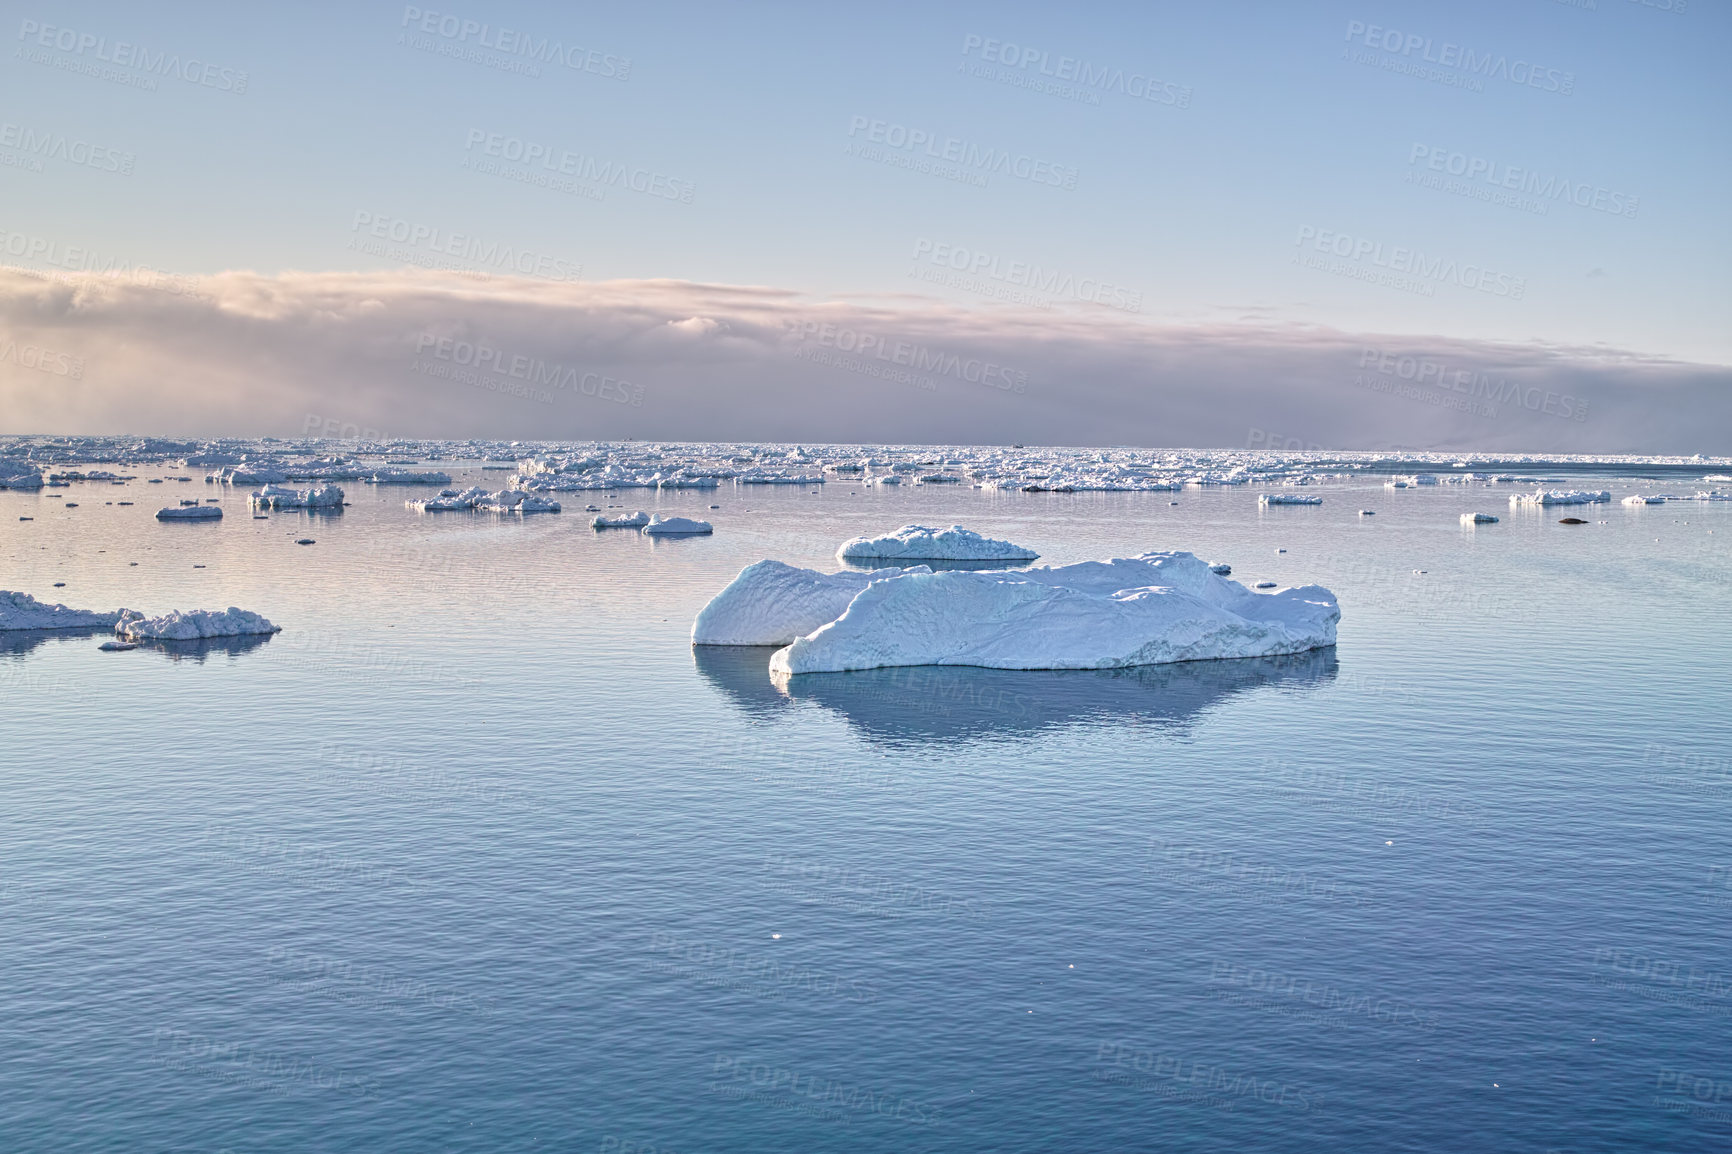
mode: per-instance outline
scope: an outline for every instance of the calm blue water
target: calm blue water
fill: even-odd
[[[343,516],[252,518],[232,496],[221,525],[160,525],[153,510],[203,483],[150,485],[0,494],[0,584],[83,607],[249,607],[285,626],[263,645],[103,654],[92,636],[10,636],[0,651],[0,1149],[11,1151],[1391,1151],[1722,1150],[1732,1143],[1732,506],[1594,507],[1584,527],[1507,509],[1508,489],[1327,488],[1324,507],[1258,510],[1253,490],[1126,495],[755,489],[594,499],[713,518],[715,537],[671,542],[590,530],[577,493],[558,517],[414,516],[398,490],[351,484]],[[768,681],[765,650],[694,655],[686,640],[694,612],[745,564],[767,556],[825,568],[838,541],[908,521],[962,524],[1034,545],[1053,563],[1177,547],[1233,564],[1235,578],[1329,584],[1344,606],[1338,647],[1308,656],[1103,674],[906,670]],[[1478,508],[1504,522],[1463,532],[1457,514]],[[1605,481],[1615,494],[1699,486]]]

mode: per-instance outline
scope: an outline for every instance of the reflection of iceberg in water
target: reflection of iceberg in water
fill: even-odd
[[[780,646],[721,646],[699,645],[692,648],[695,663],[702,676],[726,695],[735,706],[754,719],[772,716],[791,705],[789,698],[777,687],[768,674],[769,657]]]
[[[96,628],[77,627],[68,629],[34,630],[0,630],[0,655],[21,657],[51,640],[77,640],[101,635],[104,639],[113,635],[112,628]]]
[[[191,640],[140,639],[137,643],[139,651],[149,650],[164,654],[174,661],[191,660],[200,664],[213,656],[240,656],[269,642],[274,634],[246,634]]]
[[[1289,655],[1173,663],[1107,670],[1029,671],[956,666],[912,666],[840,673],[816,673],[772,680],[766,668],[773,648],[693,649],[700,672],[745,712],[760,719],[794,702],[810,701],[840,713],[869,737],[881,739],[1027,736],[1046,729],[1075,724],[1119,724],[1182,727],[1214,703],[1263,686],[1314,687],[1335,678],[1337,666],[1334,646]]]

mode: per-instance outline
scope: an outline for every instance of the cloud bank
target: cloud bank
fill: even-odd
[[[58,274],[0,268],[0,432],[298,436],[308,431],[347,436],[1016,443],[1177,446],[1467,449],[1551,452],[1732,453],[1732,369],[1610,351],[1250,324],[1165,325],[1113,312],[972,308],[911,296],[844,302],[773,288],[664,281],[565,283],[408,270],[379,273],[227,273],[195,279],[146,275]]]

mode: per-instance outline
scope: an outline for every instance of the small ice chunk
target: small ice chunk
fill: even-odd
[[[1266,493],[1259,496],[1259,502],[1260,506],[1285,505],[1316,506],[1323,504],[1323,498],[1319,496],[1309,496],[1294,494],[1274,494]]]
[[[220,520],[224,514],[219,506],[197,505],[183,506],[164,508],[158,511],[156,518],[161,521],[180,520],[194,521],[201,520]]]
[[[1546,506],[1571,505],[1608,502],[1610,498],[1610,491],[1562,490],[1553,490],[1549,491],[1537,489],[1531,494],[1512,494],[1509,499],[1511,507],[1528,506]]]
[[[705,535],[713,532],[713,527],[709,522],[681,517],[662,517],[656,514],[643,529],[644,533],[652,535]]]
[[[1666,498],[1661,495],[1631,495],[1623,499],[1622,504],[1626,506],[1664,505]]]
[[[1462,513],[1460,517],[1460,522],[1465,525],[1485,524],[1498,523],[1500,519],[1496,516],[1482,513]]]
[[[593,528],[599,529],[612,528],[642,528],[650,523],[650,515],[643,511],[636,511],[631,514],[612,517],[601,515],[594,518],[591,523]]]
[[[1252,588],[1261,589],[1269,589],[1278,587],[1275,581],[1262,581],[1254,584]]]
[[[943,529],[909,524],[892,533],[874,538],[858,537],[845,542],[838,550],[838,556],[846,560],[893,559],[898,560],[993,561],[1030,561],[1038,559],[1039,553],[1005,540],[993,539],[956,525]]]
[[[1229,576],[1231,573],[1231,565],[1226,563],[1216,563],[1209,566],[1210,571],[1215,574],[1221,576]]]
[[[99,651],[127,651],[136,649],[138,647],[136,643],[115,640],[111,640],[103,643],[98,646]]]

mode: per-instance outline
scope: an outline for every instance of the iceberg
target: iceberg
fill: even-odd
[[[250,503],[254,508],[288,509],[297,508],[342,508],[345,495],[341,487],[331,484],[304,490],[268,483],[262,490],[251,494]]]
[[[1460,522],[1465,525],[1499,523],[1499,518],[1493,515],[1478,513],[1463,513],[1460,517]]]
[[[1509,499],[1511,507],[1573,505],[1606,502],[1611,498],[1610,491],[1560,490],[1537,490],[1531,494],[1512,494]]]
[[[0,489],[40,489],[45,485],[41,472],[34,466],[23,462],[0,460]]]
[[[418,500],[412,499],[404,501],[406,508],[420,512],[472,510],[482,500],[489,496],[488,491],[480,487],[471,487],[461,492],[450,489],[444,489],[435,497]]]
[[[827,574],[816,570],[800,568],[775,560],[765,560],[749,565],[699,612],[692,629],[692,644],[702,646],[784,646],[840,617],[858,592],[873,582],[907,573],[931,573],[928,567],[878,569],[869,572],[856,570]]]
[[[643,528],[642,532],[652,535],[701,535],[713,533],[713,527],[709,522],[681,517],[662,517],[656,514]]]
[[[1340,613],[1334,593],[1319,586],[1304,586],[1262,596],[1211,572],[1208,564],[1187,552],[1150,552],[1134,557],[1012,572],[993,571],[909,573],[870,582],[853,599],[841,616],[771,655],[771,673],[782,675],[916,665],[962,665],[1012,669],[1109,669],[1183,661],[1291,654],[1334,644]]]
[[[73,609],[61,604],[41,603],[24,592],[0,590],[0,631],[59,629],[93,629],[113,627],[120,619],[125,610],[111,613]]]
[[[213,505],[188,505],[184,506],[163,508],[157,512],[156,518],[162,521],[179,520],[194,521],[222,519],[223,514],[221,508]]]
[[[1667,497],[1659,495],[1638,495],[1628,496],[1622,500],[1622,505],[1629,506],[1659,505],[1665,503]]]
[[[591,523],[593,528],[599,529],[610,528],[642,528],[650,523],[650,515],[643,511],[636,511],[631,514],[611,517],[604,514],[596,516]]]
[[[197,610],[182,612],[176,611],[160,617],[148,618],[136,611],[122,610],[115,628],[117,635],[134,642],[141,639],[185,641],[209,638],[276,633],[281,629],[259,614],[232,607],[224,611]]]
[[[521,489],[506,489],[496,493],[489,494],[477,501],[476,507],[496,512],[525,514],[540,513],[557,513],[561,511],[561,503],[551,498],[536,495]]]
[[[838,548],[838,556],[844,560],[983,561],[1025,562],[1038,559],[1039,553],[1008,541],[988,538],[976,532],[954,525],[944,530],[912,524],[904,526],[890,534],[874,538],[857,537],[844,543]]]
[[[1317,506],[1323,504],[1323,498],[1319,496],[1305,496],[1293,494],[1265,494],[1259,496],[1259,502],[1260,506],[1285,505]]]

